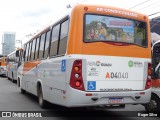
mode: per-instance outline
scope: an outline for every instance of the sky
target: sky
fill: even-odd
[[[77,4],[93,4],[114,6],[116,7],[128,9],[135,11],[137,11],[145,14],[150,15],[154,13],[160,12],[160,0],[0,0],[0,36],[2,36],[3,32],[15,32],[16,34],[16,40],[22,40],[22,44],[23,43],[27,42],[27,35],[33,34],[40,30],[45,26],[55,21],[61,16],[65,15],[69,9],[65,6],[69,5],[73,6]],[[156,14],[151,16],[150,17],[150,18],[158,16],[160,14]],[[0,52],[1,50],[1,45],[2,41],[1,38],[3,37],[0,37]],[[17,47],[21,44],[16,44]]]

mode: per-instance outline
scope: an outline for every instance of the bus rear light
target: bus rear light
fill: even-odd
[[[75,84],[76,87],[80,87],[81,83],[80,81],[76,81]]]
[[[79,71],[79,67],[76,66],[75,69],[75,71],[79,72],[77,71]]]
[[[151,79],[151,77],[152,76],[148,75],[148,79]]]
[[[151,80],[148,80],[146,84],[147,86],[151,86]]]
[[[145,89],[147,89],[151,88],[151,80],[149,79],[148,78],[145,86]]]
[[[151,75],[151,69],[148,69],[148,75]]]
[[[145,87],[145,89],[149,89],[151,86],[151,63],[148,63],[148,72],[147,79]]]
[[[151,63],[148,63],[148,76],[151,76],[151,70],[152,72],[151,67]]]
[[[75,74],[75,78],[79,78],[79,74]]]
[[[146,16],[143,17],[145,21],[146,17]]]
[[[82,60],[75,60],[73,64],[70,78],[70,85],[72,88],[84,91],[85,90],[84,87],[82,75]]]

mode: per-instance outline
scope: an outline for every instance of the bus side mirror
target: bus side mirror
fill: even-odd
[[[19,57],[19,50],[16,50],[16,57]]]

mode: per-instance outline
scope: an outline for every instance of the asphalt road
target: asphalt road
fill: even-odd
[[[48,107],[45,109],[40,108],[38,104],[37,99],[36,97],[30,94],[22,94],[21,95],[20,90],[17,86],[16,83],[12,83],[11,81],[4,77],[0,77],[0,111],[2,112],[6,111],[11,112],[23,113],[28,115],[27,111],[28,112],[29,112],[33,111],[38,113],[39,112],[44,116],[46,115],[45,120],[71,120],[76,120],[89,119],[93,120],[97,119],[98,120],[102,119],[104,120],[107,119],[105,118],[114,120],[113,119],[114,116],[114,119],[123,120],[135,120],[139,119],[144,120],[142,119],[148,120],[152,119],[153,120],[159,120],[159,118],[157,117],[138,117],[138,114],[142,116],[146,114],[142,112],[145,111],[144,107],[141,105],[127,105],[125,109],[86,109],[82,108],[80,109],[78,108],[70,109],[58,106],[51,104],[48,103]],[[5,118],[0,117],[0,120],[14,120],[23,119],[19,117]],[[22,118],[25,120],[44,120],[44,117],[41,118]]]

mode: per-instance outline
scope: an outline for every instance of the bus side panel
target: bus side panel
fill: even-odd
[[[65,90],[66,92],[66,60],[64,59],[54,58],[53,60],[52,58],[50,59],[44,60],[43,59],[41,64],[37,66],[37,70],[38,78],[42,83],[42,88],[44,96],[44,99],[52,103],[61,104],[63,104],[63,95]]]
[[[13,72],[13,76],[14,80],[17,80],[17,75],[18,63],[15,63],[14,65]]]
[[[61,104],[65,104],[64,101],[65,101],[64,96],[66,89],[66,70],[67,72],[66,66],[67,62],[66,59],[56,58],[52,59],[51,57],[51,59],[43,60],[42,59],[40,64],[40,62],[28,62],[24,63],[23,69],[23,73],[21,83],[21,88],[37,96],[37,82],[40,82],[42,86],[43,96],[44,94],[44,99],[52,103],[63,105]]]
[[[41,62],[37,61],[34,61],[30,62],[25,62],[23,67],[23,71],[22,75],[23,74],[22,78],[21,82],[22,80],[22,88],[31,93],[35,95],[37,95],[37,87],[36,89],[37,83],[37,81],[38,77],[37,79],[36,68],[37,70],[36,66]]]

